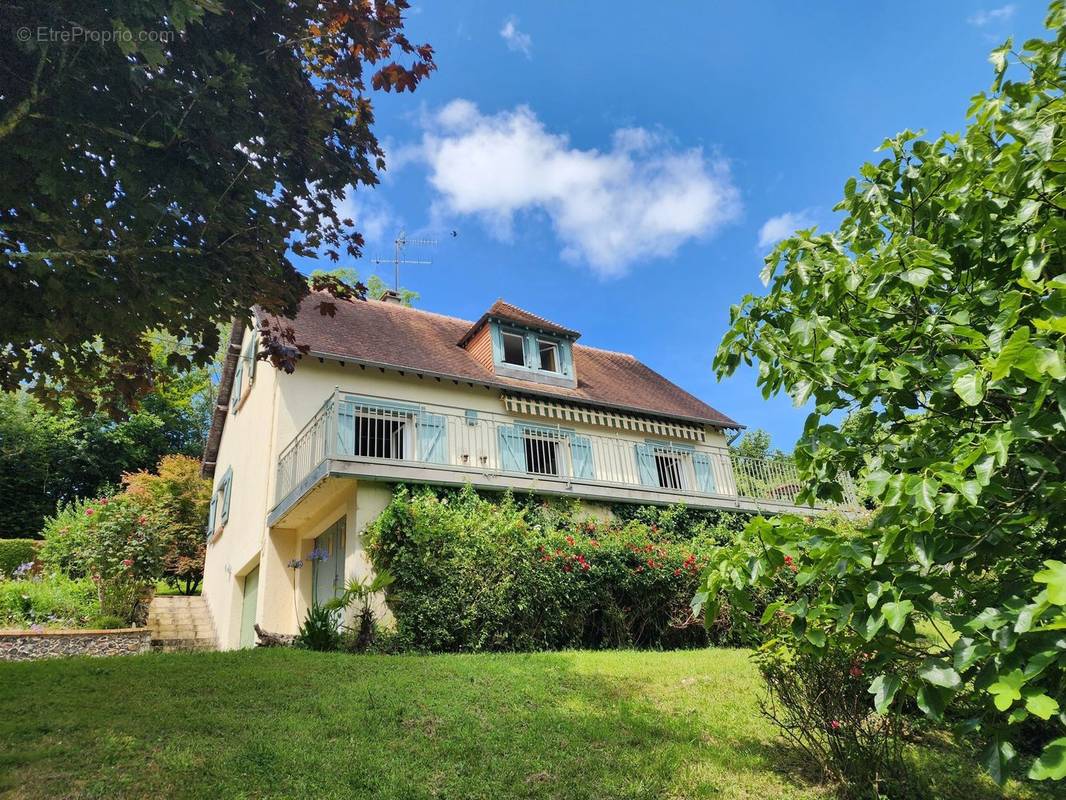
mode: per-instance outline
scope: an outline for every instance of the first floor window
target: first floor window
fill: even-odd
[[[360,414],[355,417],[355,455],[374,458],[394,459],[401,460],[407,457],[406,439],[408,432],[407,417],[390,414]]]
[[[679,490],[684,489],[683,472],[683,456],[679,453],[666,450],[657,450],[654,455],[656,471],[660,488]]]
[[[558,438],[540,433],[531,432],[524,436],[526,472],[547,475],[560,475],[560,442]]]

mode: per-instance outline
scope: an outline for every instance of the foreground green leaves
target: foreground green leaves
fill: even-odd
[[[709,602],[735,602],[780,576],[785,557],[796,571],[795,601],[764,621],[793,648],[810,654],[830,645],[848,647],[869,677],[873,705],[882,714],[914,701],[922,714],[982,738],[987,771],[1000,782],[1020,760],[1019,732],[1024,721],[1027,747],[1044,748],[1028,775],[1041,779],[1063,778],[1066,693],[1066,253],[1066,13],[1055,1],[1046,20],[1051,38],[1006,45],[992,54],[996,77],[990,91],[974,98],[966,131],[928,140],[909,130],[883,142],[884,159],[867,165],[845,187],[840,228],[828,234],[802,232],[780,243],[765,261],[766,296],[748,296],[735,308],[714,365],[721,376],[758,360],[758,381],[766,396],[782,392],[814,405],[795,452],[811,500],[840,498],[846,475],[860,478],[874,510],[856,529],[793,518],[753,521],[737,546],[724,550],[705,576],[701,594]]]

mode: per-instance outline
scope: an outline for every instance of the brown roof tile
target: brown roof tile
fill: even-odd
[[[330,296],[312,293],[302,304],[294,323],[298,342],[308,345],[314,354],[356,362],[391,367],[486,384],[518,392],[586,404],[641,412],[665,417],[694,420],[722,427],[738,428],[743,426],[678,387],[630,355],[574,344],[573,349],[577,388],[557,387],[497,375],[480,363],[459,344],[473,327],[469,321],[390,303],[377,301],[355,302],[334,302],[337,310],[335,317],[322,316],[317,309],[318,302]],[[536,321],[524,323],[570,336],[575,333],[501,301],[492,307],[503,305],[509,313],[519,312]]]

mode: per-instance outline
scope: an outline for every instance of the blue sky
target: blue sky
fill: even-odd
[[[758,274],[770,241],[797,226],[834,227],[833,208],[845,182],[883,139],[907,127],[935,132],[961,129],[969,98],[992,81],[987,53],[1010,34],[1021,40],[1042,34],[1043,2],[707,3],[541,2],[457,2],[416,4],[408,20],[409,37],[435,46],[439,70],[412,95],[375,97],[377,132],[388,149],[390,165],[381,187],[352,195],[348,209],[368,238],[367,256],[390,256],[395,231],[440,238],[439,245],[423,252],[434,264],[404,268],[401,283],[421,293],[420,308],[475,320],[498,296],[582,332],[584,344],[630,353],[741,423],[770,430],[776,445],[790,450],[807,415],[785,397],[763,400],[750,369],[718,383],[710,365],[727,325],[729,307],[746,293],[762,291]],[[363,260],[351,264],[365,276],[375,269],[391,282],[392,270]]]

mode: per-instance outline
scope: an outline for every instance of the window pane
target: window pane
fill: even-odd
[[[368,415],[357,415],[354,420],[355,428],[355,455],[372,458],[404,459],[405,424],[403,419],[385,416]]]
[[[526,472],[548,475],[559,475],[558,440],[532,435],[525,437]]]
[[[503,332],[502,336],[503,342],[503,361],[509,364],[524,365],[525,361],[524,356],[524,337],[515,334]]]
[[[540,369],[548,371],[555,372],[559,371],[558,368],[557,348],[554,343],[541,340],[538,341],[540,361]]]
[[[682,489],[681,468],[681,459],[677,456],[658,452],[655,456],[656,467],[659,484],[662,488],[678,490]]]

